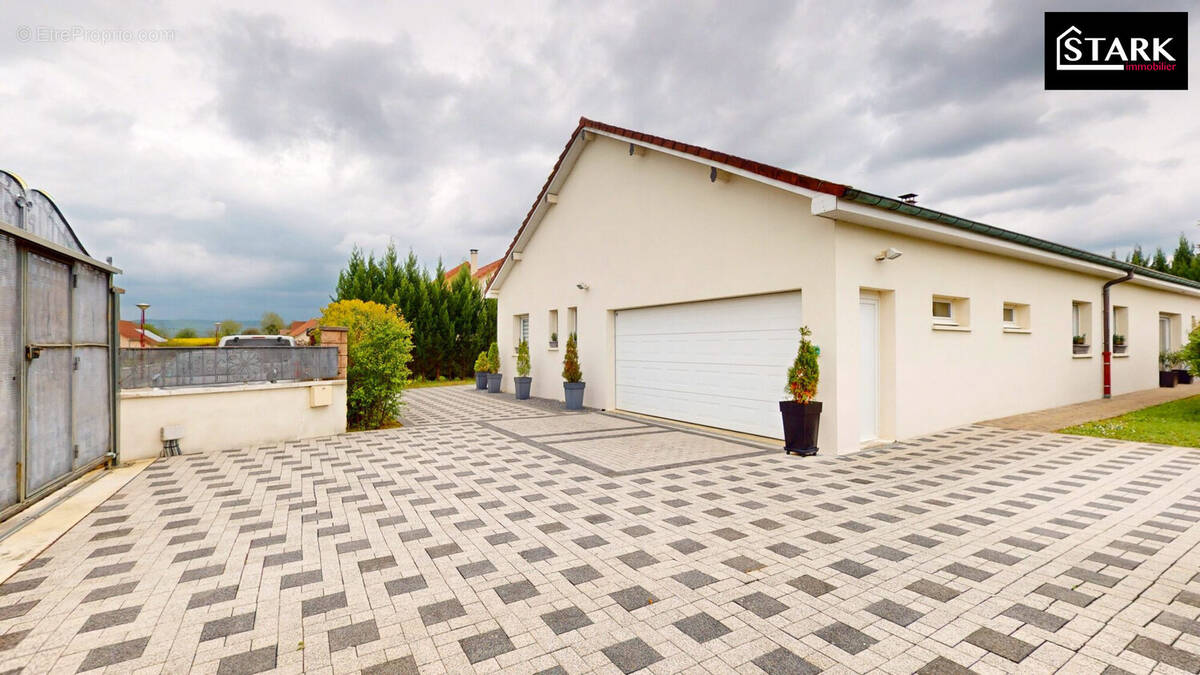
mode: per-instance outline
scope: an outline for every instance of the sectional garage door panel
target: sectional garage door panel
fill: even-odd
[[[800,292],[795,292],[620,311],[616,317],[616,408],[624,410],[776,438],[783,435],[777,402],[785,397],[786,370],[794,358],[802,325]]]

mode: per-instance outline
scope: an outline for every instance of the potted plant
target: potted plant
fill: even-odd
[[[523,340],[519,343],[517,354],[517,363],[516,365],[518,376],[514,378],[516,399],[521,400],[529,399],[532,378],[528,376],[531,369],[528,342]]]
[[[549,343],[549,347],[556,349],[558,346],[558,333],[554,332],[550,334]]]
[[[821,350],[808,339],[812,331],[805,325],[799,330],[802,336],[795,361],[788,371],[786,391],[792,399],[779,402],[784,427],[785,445],[785,454],[797,453],[803,456],[816,454],[820,415],[823,403],[814,400],[819,379],[819,369],[818,358]]]
[[[1177,379],[1177,375],[1176,371],[1172,369],[1173,365],[1173,354],[1168,352],[1163,352],[1159,354],[1160,378],[1159,387],[1172,388],[1176,385]]]
[[[583,396],[586,383],[582,381],[582,375],[578,357],[576,336],[573,332],[568,337],[562,375],[564,379],[564,398],[566,410],[580,410],[583,406]]]
[[[487,379],[486,384],[488,393],[499,393],[501,388],[502,376],[500,372],[501,362],[499,352],[498,343],[492,342],[486,354],[487,362]]]
[[[1089,351],[1089,346],[1086,342],[1086,334],[1073,336],[1073,354],[1085,354]]]
[[[475,368],[476,390],[485,390],[487,387],[488,357],[486,351],[481,351],[476,359],[474,367]]]
[[[1193,381],[1193,377],[1185,361],[1183,351],[1177,351],[1166,354],[1170,361],[1170,366],[1172,370],[1176,375],[1176,382],[1179,384],[1191,384]]]
[[[1113,334],[1112,338],[1113,352],[1118,354],[1125,353],[1126,349],[1126,339],[1124,335],[1118,334]]]

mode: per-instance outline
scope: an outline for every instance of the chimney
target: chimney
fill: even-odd
[[[472,276],[474,275],[478,267],[478,249],[470,249],[470,265],[469,269]]]

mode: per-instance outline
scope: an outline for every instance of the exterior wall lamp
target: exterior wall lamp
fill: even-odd
[[[580,282],[576,284],[576,287],[580,290],[586,291],[590,289],[590,287],[587,283]]]
[[[877,261],[884,261],[898,259],[904,252],[892,247],[889,247],[876,255],[874,259]]]

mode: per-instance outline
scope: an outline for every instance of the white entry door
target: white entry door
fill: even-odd
[[[860,299],[860,348],[859,371],[859,442],[870,441],[878,438],[879,400],[879,356],[878,301],[877,297],[863,295]]]
[[[618,311],[615,318],[616,405],[618,409],[775,438],[782,438],[782,425],[778,402],[787,398],[785,391],[787,372],[796,355],[802,322],[800,292],[793,292]]]

